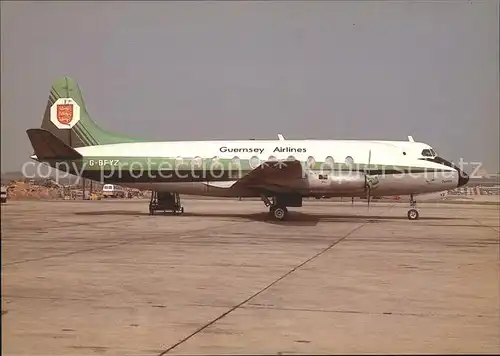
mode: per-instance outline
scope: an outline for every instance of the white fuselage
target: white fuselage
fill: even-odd
[[[305,161],[309,157],[314,157],[316,161],[324,161],[328,157],[332,157],[336,163],[343,163],[348,156],[352,157],[355,163],[368,163],[369,155],[371,150],[371,163],[375,164],[398,165],[408,164],[412,158],[421,157],[415,153],[430,146],[415,142],[408,146],[403,145],[407,142],[389,141],[333,140],[289,140],[285,141],[271,140],[254,140],[224,141],[219,141],[142,142],[114,144],[82,147],[77,148],[78,152],[85,156],[144,157],[168,157],[188,159],[198,157],[205,159],[211,159],[215,157],[222,159],[231,159],[235,157],[242,159],[249,159],[257,156],[262,162],[272,157],[283,160],[292,155],[300,161]],[[411,154],[403,155],[404,151],[412,151]]]
[[[411,172],[396,174],[376,174],[378,182],[372,191],[372,195],[396,195],[425,193],[443,191],[457,187],[460,172],[450,167],[424,160],[421,154],[423,149],[430,149],[429,145],[423,143],[399,141],[324,140],[253,140],[225,141],[174,142],[140,142],[81,147],[76,150],[86,158],[111,157],[117,161],[126,159],[129,166],[136,159],[160,159],[165,158],[174,159],[180,164],[187,162],[198,164],[202,162],[220,160],[249,161],[252,168],[256,168],[260,163],[271,160],[295,159],[304,162],[329,162],[340,163],[351,162],[353,167],[370,164],[379,167],[409,167]],[[344,173],[329,172],[326,176],[319,177],[322,171],[306,169],[306,174],[302,179],[283,182],[284,187],[295,189],[305,196],[321,195],[326,196],[362,196],[366,194],[361,181],[365,179],[355,172],[346,177]],[[237,179],[226,179],[220,180],[192,180],[158,181],[153,179],[149,181],[110,181],[124,186],[162,191],[176,192],[184,194],[216,196],[256,196],[255,191],[231,188]]]

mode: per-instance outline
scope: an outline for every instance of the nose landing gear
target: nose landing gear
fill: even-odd
[[[419,218],[419,214],[417,210],[415,209],[410,209],[407,214],[409,220],[415,220]]]
[[[409,220],[417,220],[419,217],[419,213],[417,209],[417,203],[413,198],[413,194],[411,194],[410,197],[410,209],[407,214]]]

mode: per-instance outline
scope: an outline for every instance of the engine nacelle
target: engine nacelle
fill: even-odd
[[[354,193],[363,193],[366,189],[366,177],[364,173],[358,172],[331,172],[325,171],[321,172],[315,171],[309,171],[307,178],[309,189],[311,193],[327,193],[343,195],[347,195]]]

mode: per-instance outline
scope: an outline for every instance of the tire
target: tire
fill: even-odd
[[[286,208],[280,207],[275,207],[271,210],[271,214],[272,212],[274,218],[278,220],[284,220],[286,216],[287,211]]]
[[[417,210],[415,209],[410,209],[407,214],[409,220],[417,220],[419,218],[419,214]]]

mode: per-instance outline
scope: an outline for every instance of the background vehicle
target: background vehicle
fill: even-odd
[[[121,187],[117,185],[109,184],[105,184],[103,187],[102,194],[103,198],[124,198],[125,196],[125,190]]]

